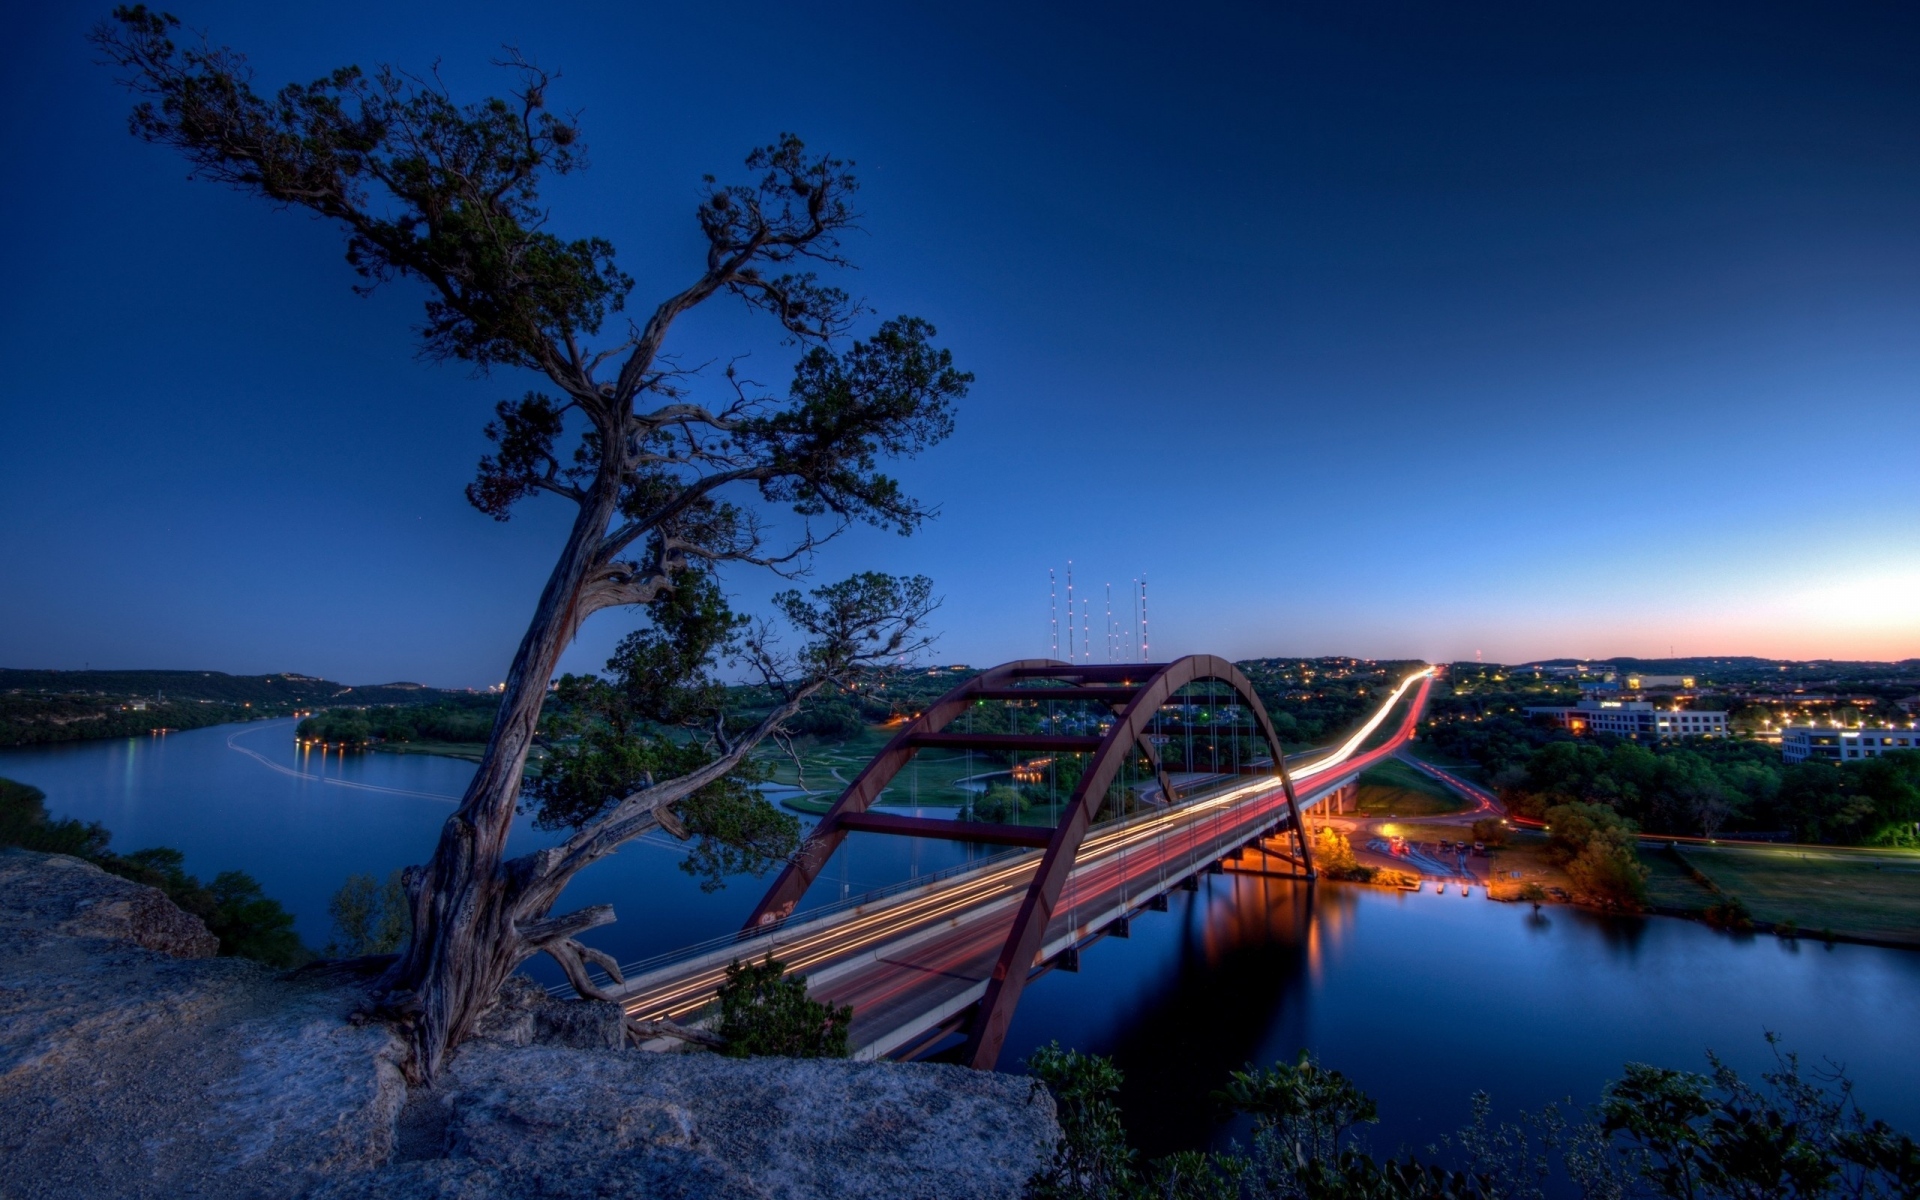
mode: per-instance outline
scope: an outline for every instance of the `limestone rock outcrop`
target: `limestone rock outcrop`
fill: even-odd
[[[219,942],[199,918],[180,909],[157,889],[114,876],[89,863],[63,855],[40,855],[22,851],[0,851],[0,929],[23,929],[80,938],[100,938],[128,942],[178,958],[210,958],[218,954]]]
[[[432,1089],[408,1089],[398,1068],[401,1046],[386,1028],[346,1020],[363,998],[353,980],[324,972],[287,976],[235,959],[175,957],[206,945],[122,881],[62,856],[0,853],[0,1163],[0,1194],[9,1197],[522,1197],[1013,1197],[1050,1156],[1057,1132],[1051,1101],[1025,1079],[942,1066],[641,1053],[620,1043],[617,1007],[551,1000],[528,980],[516,983]]]

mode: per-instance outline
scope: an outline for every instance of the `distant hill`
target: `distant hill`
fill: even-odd
[[[0,745],[19,745],[144,735],[155,730],[177,730],[288,714],[330,706],[425,705],[446,702],[468,705],[491,699],[467,690],[443,690],[408,681],[355,686],[295,673],[251,676],[192,670],[53,671],[0,668]]]
[[[1911,682],[1920,678],[1920,658],[1892,662],[1823,659],[1813,660],[1779,660],[1749,656],[1646,658],[1618,656],[1604,659],[1578,658],[1552,658],[1516,664],[1462,663],[1461,667],[1481,668],[1504,667],[1511,670],[1565,668],[1580,665],[1609,668],[1621,674],[1692,676],[1717,685],[1768,683],[1882,683]]]
[[[416,703],[440,695],[470,695],[466,690],[449,691],[407,681],[355,686],[300,674],[232,675],[221,672],[186,670],[103,670],[69,671],[0,668],[0,692],[96,695],[242,704],[299,706],[324,703]]]

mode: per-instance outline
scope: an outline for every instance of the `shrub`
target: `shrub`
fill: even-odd
[[[294,918],[278,902],[265,896],[260,884],[245,872],[229,871],[218,875],[210,886],[184,871],[182,851],[158,846],[121,855],[106,853],[93,860],[105,870],[162,891],[180,908],[200,918],[219,940],[221,955],[252,958],[272,966],[293,968],[315,957],[294,934]]]
[[[1746,905],[1737,895],[1727,894],[1720,900],[1703,911],[1704,918],[1710,925],[1733,930],[1751,930],[1753,926],[1751,915]]]
[[[1637,908],[1645,905],[1648,870],[1638,858],[1636,825],[1606,805],[1574,802],[1550,808],[1546,814],[1552,857],[1564,865],[1575,888],[1585,900],[1614,907]]]
[[[1471,829],[1472,840],[1483,843],[1490,847],[1502,846],[1507,843],[1509,835],[1508,827],[1500,818],[1484,818],[1473,821]]]
[[[95,856],[103,851],[109,840],[109,833],[99,824],[72,819],[50,820],[44,807],[44,794],[40,789],[0,777],[0,845],[9,845],[42,852],[66,854],[84,858]]]
[[[1051,1042],[1023,1060],[1037,1087],[1045,1087],[1052,1094],[1061,1133],[1051,1165],[1028,1180],[1027,1196],[1039,1199],[1109,1197],[1134,1189],[1134,1153],[1128,1146],[1116,1097],[1124,1077],[1110,1059],[1065,1049]]]
[[[727,1041],[723,1052],[731,1056],[845,1057],[849,1054],[848,1031],[852,1014],[851,1005],[833,1006],[810,999],[804,975],[786,976],[784,965],[769,956],[760,964],[733,963],[727,968],[726,981],[718,990],[720,1013],[717,1033]]]
[[[1029,1180],[1028,1197],[1124,1200],[1526,1200],[1561,1194],[1608,1200],[1641,1195],[1671,1200],[1795,1197],[1908,1197],[1920,1195],[1920,1144],[1861,1111],[1844,1072],[1804,1074],[1771,1034],[1778,1066],[1751,1084],[1709,1053],[1710,1075],[1630,1063],[1589,1114],[1554,1106],[1521,1114],[1521,1125],[1491,1123],[1491,1099],[1477,1092],[1471,1125],[1440,1140],[1454,1161],[1374,1158],[1354,1130],[1375,1118],[1375,1103],[1347,1079],[1303,1054],[1297,1063],[1235,1073],[1218,1099],[1255,1120],[1251,1142],[1214,1153],[1188,1149],[1136,1170],[1115,1099],[1123,1077],[1109,1060],[1048,1046],[1028,1060],[1029,1071],[1054,1094],[1062,1133],[1052,1165]]]
[[[1418,874],[1394,868],[1379,868],[1371,871],[1371,882],[1378,886],[1407,889],[1417,887],[1422,880]]]
[[[1314,866],[1322,876],[1338,880],[1369,881],[1376,872],[1360,865],[1345,834],[1330,827],[1324,827],[1313,840],[1312,847]]]
[[[325,952],[328,957],[348,958],[397,952],[411,934],[411,913],[400,871],[395,870],[382,885],[370,875],[350,875],[328,904],[335,937],[327,945]]]
[[[988,823],[1017,823],[1021,815],[1028,806],[1027,800],[1019,790],[1003,785],[991,787],[985,794],[962,809],[959,815],[961,820]]]

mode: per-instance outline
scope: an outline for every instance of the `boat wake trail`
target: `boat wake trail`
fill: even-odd
[[[387,794],[427,799],[457,804],[460,797],[443,794],[382,786],[321,776],[295,769],[273,761],[259,752],[236,744],[235,739],[251,730],[242,730],[230,735],[226,741],[228,748],[251,758],[273,771],[307,782],[318,782],[326,785]]]

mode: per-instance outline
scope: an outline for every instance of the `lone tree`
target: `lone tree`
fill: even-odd
[[[659,825],[698,840],[708,869],[755,864],[790,851],[791,833],[740,780],[752,752],[819,690],[924,644],[929,582],[869,573],[775,602],[805,645],[782,653],[768,627],[732,615],[711,576],[724,563],[796,572],[821,542],[857,522],[910,534],[930,513],[881,470],[881,460],[912,455],[944,438],[972,376],[956,371],[925,320],[897,317],[854,340],[864,309],[814,271],[845,266],[840,237],[855,223],[851,163],[811,153],[791,134],[746,156],[751,182],[723,186],[708,175],[696,217],[708,245],[703,268],[639,322],[620,318],[633,285],[604,238],[565,239],[547,231],[539,184],[585,166],[577,122],[546,107],[550,75],[513,52],[503,64],[518,83],[510,98],[458,104],[437,80],[351,67],[262,97],[242,54],[204,41],[178,45],[179,21],[139,6],[118,8],[92,38],[139,99],[130,118],[135,135],[182,152],[197,175],[341,223],[361,289],[408,277],[428,286],[422,342],[429,356],[544,376],[543,387],[499,404],[468,500],[497,520],[538,492],[566,498],[578,511],[507,674],[501,706],[479,768],[427,864],[406,874],[412,936],[376,989],[377,1009],[408,1032],[415,1080],[431,1079],[519,964],[545,951],[589,992],[582,959],[612,964],[575,938],[615,918],[609,905],[552,915],[559,894],[578,871]],[[559,763],[567,778],[531,799],[543,821],[572,831],[561,844],[509,860],[505,848],[555,663],[587,616],[614,606],[645,606],[654,620],[617,655],[612,691],[577,703],[601,738]],[[784,397],[728,369],[709,381],[664,350],[677,317],[720,295],[770,317],[798,357]],[[756,667],[773,706],[752,720],[729,712],[710,671],[729,654]],[[764,515],[785,507],[800,516],[794,533],[777,543]]]

